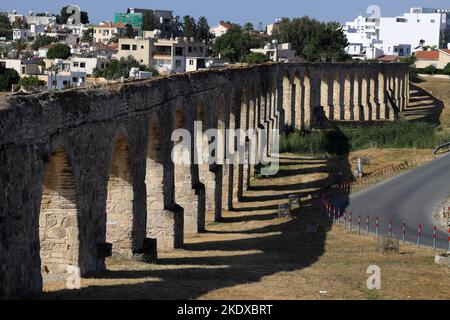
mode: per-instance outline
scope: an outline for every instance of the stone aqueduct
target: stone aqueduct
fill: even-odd
[[[212,128],[276,128],[284,124],[307,128],[314,126],[314,106],[322,106],[328,119],[343,121],[391,120],[407,104],[409,88],[407,67],[399,64],[268,64],[251,67],[200,72],[165,77],[146,81],[128,82],[99,88],[27,95],[5,96],[0,102],[0,297],[16,297],[41,290],[44,275],[64,275],[68,265],[79,266],[82,275],[105,269],[104,243],[111,243],[113,252],[128,257],[142,252],[146,238],[157,238],[158,250],[165,251],[182,247],[184,235],[205,231],[205,221],[220,221],[222,209],[230,210],[247,188],[252,169],[249,164],[198,165],[180,166],[171,162],[171,131],[176,128],[184,128],[193,133],[195,120],[203,121],[203,129]],[[235,148],[236,141],[224,141],[227,147]]]

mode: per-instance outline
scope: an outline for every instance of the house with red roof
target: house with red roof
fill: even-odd
[[[216,38],[221,36],[224,34],[233,27],[232,24],[228,23],[226,23],[222,21],[217,25],[213,27],[210,28],[210,31]]]
[[[417,68],[425,68],[432,65],[439,69],[444,69],[446,65],[450,63],[450,49],[438,49],[440,50],[428,51],[417,51],[416,56],[417,60],[415,64]]]

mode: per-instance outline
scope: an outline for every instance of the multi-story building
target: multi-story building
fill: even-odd
[[[34,38],[40,35],[45,33],[45,27],[46,26],[42,25],[31,24],[30,26],[29,24],[29,29],[18,29],[20,28],[13,29],[13,40],[26,40],[30,38]]]
[[[417,7],[419,8],[411,8],[410,12],[398,17],[388,18],[380,18],[380,29],[379,40],[385,43],[396,44],[401,43],[410,45],[413,51],[421,50],[423,45],[428,46],[435,46],[439,48],[447,48],[447,44],[450,40],[449,36],[450,32],[450,10],[434,9]]]
[[[102,70],[106,68],[110,65],[111,61],[109,59],[101,58],[97,58],[79,57],[75,56],[70,58],[65,61],[66,63],[70,63],[70,71],[79,72],[85,72],[88,77],[94,74],[95,69]]]
[[[276,44],[278,43],[269,43],[263,48],[250,49],[251,52],[256,53],[261,53],[267,55],[271,61],[278,62],[287,62],[292,59],[296,57],[296,51],[292,49],[292,44],[290,43]]]
[[[173,11],[167,10],[156,10],[150,9],[132,8],[128,8],[126,13],[115,13],[115,23],[120,23],[129,24],[138,29],[142,31],[146,13],[151,12],[155,18],[156,25],[157,25],[156,29],[160,30],[162,37],[175,37],[180,35],[179,22],[177,16],[173,16]]]
[[[0,62],[4,67],[16,70],[20,77],[31,76],[38,75],[42,73],[42,60],[36,59],[1,59]]]
[[[422,50],[423,46],[433,46],[447,48],[447,42],[450,42],[450,10],[433,9],[425,8],[411,8],[410,12],[398,17],[387,17],[371,18],[359,16],[352,22],[347,22],[343,28],[344,32],[347,37],[349,44],[346,50],[348,54],[352,55],[354,59],[375,59],[383,55],[407,56],[418,50]]]
[[[122,23],[101,22],[99,26],[95,26],[93,33],[93,42],[107,43],[116,36],[120,37],[125,35],[127,30],[126,24]],[[136,37],[140,31],[136,28],[133,28],[134,34]]]
[[[178,73],[186,71],[186,59],[189,57],[206,57],[206,45],[202,42],[198,42],[180,38],[172,39],[161,39],[147,38],[145,39],[139,38],[137,39],[119,39],[119,45],[117,57],[119,59],[131,56],[140,63],[154,68],[161,73]]]

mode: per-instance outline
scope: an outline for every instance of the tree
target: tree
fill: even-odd
[[[50,59],[62,59],[64,60],[71,56],[71,50],[69,46],[65,44],[61,43],[58,43],[53,46],[48,50],[47,54],[47,58]]]
[[[18,40],[13,41],[12,45],[13,49],[15,49],[19,54],[23,51],[26,50],[27,46],[27,42],[26,41],[22,39],[18,39]]]
[[[248,32],[254,31],[254,26],[251,22],[247,22],[243,27],[243,31]]]
[[[42,47],[59,41],[58,38],[54,37],[51,37],[47,35],[42,35],[44,36],[40,36],[33,42],[32,47],[33,50],[37,50]]]
[[[11,40],[13,32],[12,31],[12,27],[9,20],[8,16],[6,14],[0,13],[0,37],[4,37],[8,40]]]
[[[0,91],[7,91],[11,90],[13,84],[17,84],[20,79],[20,77],[16,70],[7,68],[5,68],[0,65]]]
[[[93,28],[89,28],[85,30],[84,29],[83,34],[81,40],[83,42],[89,42],[89,43],[93,42],[93,34],[94,30]]]
[[[349,57],[344,50],[348,44],[347,39],[339,23],[335,22],[324,23],[307,17],[295,18],[292,21],[286,17],[282,19],[275,29],[272,37],[280,43],[290,42],[299,55],[303,56],[307,60],[314,62],[337,62],[349,60]]]
[[[196,29],[196,34],[195,38],[199,41],[203,41],[207,44],[209,43],[212,38],[212,34],[210,32],[210,28],[207,20],[206,17],[200,17],[197,24]]]
[[[243,61],[244,59],[250,51],[251,45],[251,39],[248,33],[243,33],[241,27],[237,25],[232,25],[234,26],[221,36],[215,39],[213,46],[213,53],[216,55],[220,55],[226,58],[230,59],[231,62]]]
[[[414,52],[411,56],[403,57],[400,60],[401,63],[407,64],[411,67],[413,67],[415,64],[417,60],[417,59]]]
[[[135,35],[134,30],[131,24],[126,24],[126,30],[124,36],[127,38],[134,38]]]
[[[190,15],[186,15],[183,19],[183,36],[189,38],[195,38],[196,34],[196,23],[194,18],[189,16]]]
[[[445,71],[443,72],[449,75],[450,75],[450,63],[448,63],[444,68],[443,70]]]
[[[247,55],[245,59],[245,62],[249,64],[259,64],[269,62],[270,60],[268,56],[262,53],[251,53]]]
[[[19,85],[26,88],[27,89],[30,87],[34,87],[41,86],[45,83],[43,81],[38,79],[37,77],[29,76],[27,77],[22,78],[18,81],[18,85]]]
[[[112,61],[110,65],[106,68],[102,70],[97,69],[94,71],[94,75],[99,77],[103,77],[110,80],[123,78],[128,78],[131,68],[139,68],[140,71],[151,71],[155,77],[159,73],[153,69],[141,64],[137,61],[131,56],[125,58],[121,58],[120,60],[116,60]]]
[[[158,28],[158,22],[153,10],[147,10],[143,15],[142,31],[143,30],[152,31]]]
[[[436,73],[437,69],[434,65],[431,65],[427,66],[425,69],[424,67],[424,72],[429,75],[434,75]]]

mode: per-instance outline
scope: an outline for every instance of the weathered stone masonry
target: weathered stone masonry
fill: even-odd
[[[165,251],[182,247],[184,235],[205,231],[205,221],[220,221],[222,209],[230,210],[247,188],[254,169],[249,164],[176,165],[170,160],[174,144],[171,140],[172,130],[182,127],[193,134],[195,120],[203,122],[203,131],[216,127],[224,131],[229,128],[279,128],[280,124],[294,125],[300,128],[312,128],[319,105],[330,120],[348,121],[391,120],[408,102],[407,68],[402,65],[314,64],[269,64],[245,68],[192,73],[138,82],[132,82],[100,88],[28,95],[7,96],[0,99],[0,297],[16,297],[41,290],[43,278],[48,275],[64,275],[68,265],[78,266],[83,274],[105,269],[104,243],[111,243],[114,254],[129,257],[142,252],[146,238],[157,238],[158,250]],[[234,150],[236,142],[226,138],[218,143],[224,148]],[[244,139],[237,142],[248,147],[251,142]]]

